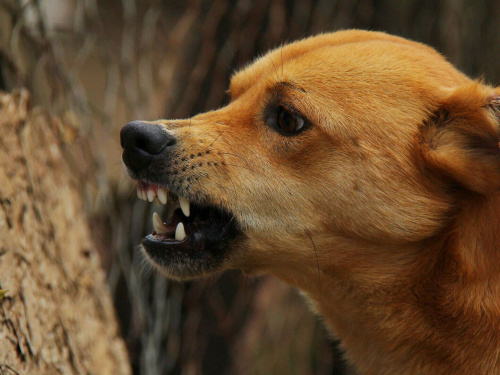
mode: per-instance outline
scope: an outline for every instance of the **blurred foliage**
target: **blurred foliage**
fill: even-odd
[[[500,8],[498,0],[145,0],[0,0],[0,88],[28,87],[33,93],[35,101],[75,124],[79,137],[70,152],[75,170],[79,170],[83,195],[92,218],[93,239],[100,252],[136,374],[220,374],[224,373],[257,374],[281,373],[320,374],[347,374],[350,370],[341,362],[338,347],[329,340],[321,323],[315,319],[295,292],[272,278],[248,279],[233,271],[219,278],[185,284],[171,283],[150,269],[137,248],[142,236],[151,231],[152,210],[162,211],[136,199],[130,182],[124,176],[120,165],[119,128],[132,119],[181,118],[221,106],[228,100],[225,93],[232,72],[271,48],[307,35],[346,28],[359,28],[385,31],[432,45],[462,70],[475,77],[484,76],[489,83],[498,84],[500,77]]]

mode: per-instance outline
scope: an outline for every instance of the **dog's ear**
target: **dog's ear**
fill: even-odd
[[[439,104],[439,108],[424,124],[419,141],[419,146],[425,167],[437,175],[452,181],[469,190],[478,193],[487,194],[500,189],[500,88],[494,89],[478,82],[474,82],[457,88]]]

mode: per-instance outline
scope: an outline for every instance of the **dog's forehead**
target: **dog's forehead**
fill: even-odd
[[[312,89],[316,88],[324,93],[325,84],[336,86],[338,92],[361,89],[367,96],[371,94],[370,85],[380,89],[381,85],[394,85],[399,87],[398,91],[403,94],[405,88],[410,89],[406,94],[411,95],[415,92],[424,92],[428,95],[433,93],[437,94],[442,87],[452,87],[464,80],[464,76],[454,68],[435,50],[425,45],[382,33],[358,31],[346,31],[312,37],[276,48],[232,76],[230,91],[233,98],[238,97],[251,88],[265,84],[269,86],[281,82],[292,82],[300,86],[301,83]]]

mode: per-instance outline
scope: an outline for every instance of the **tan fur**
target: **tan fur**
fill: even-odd
[[[158,120],[176,136],[181,149],[178,178],[197,180],[184,189],[187,197],[217,204],[232,212],[245,234],[220,269],[240,268],[249,274],[271,273],[305,291],[334,334],[341,338],[347,356],[363,374],[500,374],[500,173],[499,126],[500,90],[470,79],[458,71],[431,47],[381,33],[349,30],[310,38],[275,49],[233,76],[230,87],[231,103],[223,108],[185,120]],[[263,113],[266,103],[277,95],[302,113],[313,126],[296,136],[284,137],[265,123]]]

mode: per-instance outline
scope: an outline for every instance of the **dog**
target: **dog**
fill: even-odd
[[[133,121],[121,130],[123,161],[131,178],[136,179],[139,198],[166,204],[164,217],[153,215],[154,231],[142,240],[143,251],[155,265],[173,279],[187,280],[238,268],[251,275],[270,273],[303,291],[336,337],[341,340],[347,359],[363,374],[500,374],[500,89],[466,77],[431,47],[384,33],[348,30],[307,38],[275,49],[233,75],[229,90],[231,102],[225,107],[183,120]]]

